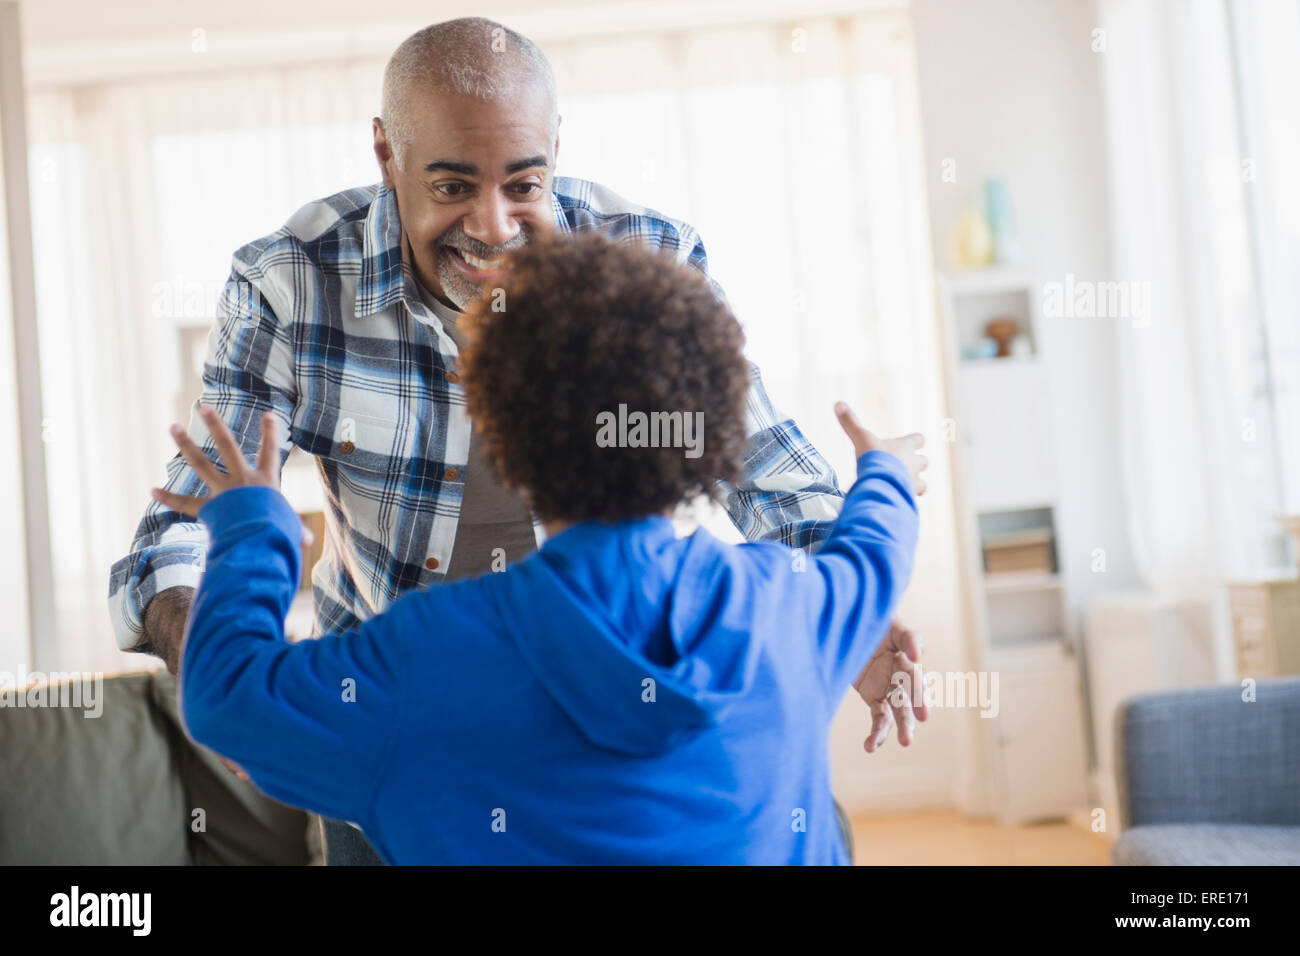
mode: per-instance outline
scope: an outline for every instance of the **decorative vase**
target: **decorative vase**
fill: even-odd
[[[960,218],[955,235],[954,253],[957,263],[963,267],[981,267],[991,263],[994,250],[993,236],[982,214],[976,209],[967,209]]]
[[[985,184],[985,198],[988,222],[992,234],[993,246],[993,258],[997,263],[1008,265],[1018,262],[1021,257],[1021,246],[1012,209],[1008,190],[1004,181],[996,178],[987,180]]]

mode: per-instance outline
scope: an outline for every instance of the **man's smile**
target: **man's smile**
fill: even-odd
[[[503,254],[490,259],[480,258],[454,246],[444,246],[449,258],[468,280],[476,284],[481,284],[496,276],[504,266],[505,258]]]

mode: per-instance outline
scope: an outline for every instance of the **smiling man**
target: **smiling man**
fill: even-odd
[[[691,226],[629,202],[593,182],[555,176],[559,122],[554,77],[545,57],[528,39],[489,20],[469,18],[433,25],[407,39],[392,56],[384,75],[382,115],[372,125],[382,183],[326,197],[297,211],[280,230],[238,249],[210,339],[199,404],[212,406],[250,459],[259,442],[261,415],[269,410],[279,420],[281,462],[294,445],[315,457],[327,501],[325,552],[313,571],[316,634],[343,631],[382,612],[406,592],[504,567],[535,551],[542,530],[522,500],[495,480],[472,436],[457,368],[461,313],[478,294],[491,291],[501,255],[543,233],[596,230],[612,238],[640,242],[708,275],[704,246]],[[744,535],[814,551],[829,532],[844,500],[832,470],[791,421],[775,412],[752,365],[745,421],[750,436],[742,480],[722,488],[727,510]],[[189,608],[209,542],[202,524],[155,502],[147,508],[131,550],[111,570],[110,609],[121,648],[157,654],[175,674]],[[325,822],[329,862],[377,861],[353,828]],[[878,745],[896,717],[902,743],[909,742],[913,717],[907,702],[894,714],[879,702],[868,750]],[[167,492],[195,496],[206,486],[179,454],[168,465]],[[217,454],[203,419],[195,412],[189,433],[210,458]],[[881,649],[916,648],[912,636],[895,627]],[[575,383],[540,380],[528,383],[538,394]]]
[[[552,188],[560,122],[553,76],[544,55],[528,40],[489,20],[467,19],[436,25],[410,38],[394,53],[384,76],[383,117],[374,121],[375,150],[383,175],[383,187],[394,191],[404,239],[409,245],[412,268],[424,294],[451,310],[462,311],[497,274],[503,254],[528,242],[532,235],[558,227],[561,217]],[[634,213],[622,201],[610,214]]]

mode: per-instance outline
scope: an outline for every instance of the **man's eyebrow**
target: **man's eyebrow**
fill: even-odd
[[[478,167],[473,164],[452,160],[438,159],[427,164],[423,169],[427,172],[443,170],[470,176],[478,175]],[[549,161],[541,154],[508,163],[505,169],[506,174],[512,174],[528,168],[541,166],[546,167]]]
[[[536,155],[531,157],[512,162],[506,165],[506,174],[512,174],[531,167],[546,167],[549,163],[544,155]]]
[[[476,165],[450,160],[435,160],[425,165],[425,172],[432,172],[440,169],[467,175],[477,175],[478,169]]]

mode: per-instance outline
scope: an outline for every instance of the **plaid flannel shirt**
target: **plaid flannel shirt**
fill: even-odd
[[[315,458],[326,499],[324,554],[312,572],[316,635],[345,630],[385,609],[404,592],[441,582],[449,563],[460,511],[471,428],[455,369],[458,349],[417,293],[392,190],[375,185],[338,193],[303,207],[280,229],[237,250],[209,338],[201,394],[192,411],[189,435],[214,460],[215,447],[196,410],[199,403],[213,405],[251,461],[260,438],[259,416],[268,409],[280,419],[281,463],[295,445]],[[795,425],[773,409],[754,365],[746,413],[751,442],[740,483],[722,487],[728,512],[746,539],[778,539],[793,548],[815,549],[829,531],[844,498],[833,471]],[[198,586],[208,542],[203,524],[153,502],[148,504],[129,553],[111,567],[109,611],[120,648],[152,652],[143,635],[143,612],[154,595],[170,587]],[[708,276],[705,249],[693,227],[635,204],[590,181],[556,176],[551,204],[559,231],[597,229],[611,237],[666,249]],[[210,492],[178,453],[167,465],[167,490],[194,496]]]

